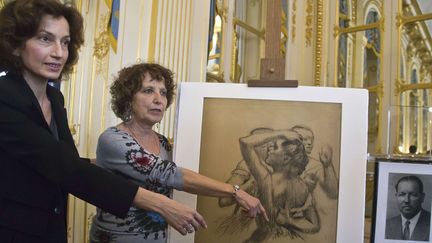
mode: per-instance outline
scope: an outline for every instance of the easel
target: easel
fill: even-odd
[[[265,58],[262,58],[260,64],[260,80],[248,80],[248,87],[298,87],[298,80],[285,80],[285,59],[280,54],[280,39],[281,30],[280,32],[281,22],[281,0],[267,0],[266,30],[265,35]]]

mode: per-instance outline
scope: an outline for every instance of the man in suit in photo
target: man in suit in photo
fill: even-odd
[[[398,204],[400,215],[387,219],[386,225],[385,236],[386,239],[408,240],[421,241],[429,241],[430,227],[430,212],[422,208],[422,204],[426,195],[423,190],[423,182],[416,176],[411,175],[402,177],[398,180],[395,186],[396,194],[395,194]]]

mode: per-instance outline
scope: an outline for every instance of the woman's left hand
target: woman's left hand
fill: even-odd
[[[262,205],[259,199],[252,196],[241,189],[235,192],[235,198],[237,202],[243,209],[248,216],[253,218],[260,214],[268,221],[269,221],[266,211]]]

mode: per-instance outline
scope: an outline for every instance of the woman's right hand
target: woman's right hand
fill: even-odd
[[[261,203],[259,199],[252,196],[244,191],[240,189],[241,190],[237,190],[234,196],[234,197],[238,203],[243,209],[246,214],[250,217],[254,218],[258,215],[261,214],[268,223],[269,219],[265,209]]]
[[[159,212],[166,221],[171,226],[184,236],[188,233],[192,233],[196,231],[200,228],[207,228],[207,225],[204,219],[196,210],[175,201],[171,199],[167,198],[167,200],[164,200],[160,205],[160,210]]]
[[[167,222],[171,226],[183,235],[197,231],[200,227],[207,228],[207,225],[204,219],[196,210],[175,201],[163,195],[149,191],[140,187],[134,199],[133,204],[137,207],[145,210],[154,211],[160,214]]]

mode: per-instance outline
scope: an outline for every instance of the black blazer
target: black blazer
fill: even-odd
[[[422,241],[429,241],[430,227],[431,213],[425,210],[422,210],[419,218],[415,228],[411,235],[411,240]],[[399,215],[392,218],[388,219],[386,223],[385,238],[388,239],[395,239],[402,240],[403,236],[402,229],[402,220],[400,215]]]
[[[59,141],[54,137],[45,120],[39,105],[31,89],[20,75],[16,75],[9,72],[6,76],[0,77],[0,242],[32,242],[66,242],[66,219],[67,193],[70,193],[96,206],[121,217],[125,216],[139,187],[118,176],[104,170],[90,163],[88,159],[80,158],[69,130],[63,96],[58,90],[48,85],[47,92],[51,102],[59,136]]]

